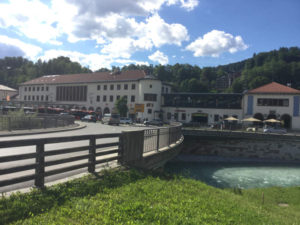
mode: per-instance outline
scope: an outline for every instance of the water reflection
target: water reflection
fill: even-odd
[[[265,163],[232,163],[218,162],[216,163],[212,162],[208,163],[200,162],[171,162],[165,165],[166,172],[174,172],[181,175],[202,181],[210,185],[220,188],[233,188],[235,187],[248,189],[251,188],[277,186],[283,187],[292,186],[300,186],[300,165],[289,165]]]

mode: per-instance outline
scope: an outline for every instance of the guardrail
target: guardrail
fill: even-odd
[[[179,123],[172,127],[155,129],[149,129],[144,131],[144,150],[143,152],[145,153],[153,151],[157,151],[162,148],[169,146],[180,139],[182,134],[181,131],[181,124]]]
[[[0,148],[14,148],[18,147],[31,146],[35,147],[35,151],[30,153],[18,154],[0,157],[0,163],[14,162],[13,166],[7,168],[3,168],[4,166],[0,164],[0,177],[9,174],[33,170],[33,173],[8,179],[0,179],[0,187],[11,185],[32,180],[34,180],[34,185],[39,188],[44,187],[45,177],[50,176],[83,168],[88,168],[88,172],[92,173],[95,172],[95,166],[99,164],[117,160],[120,158],[119,151],[119,141],[100,144],[96,144],[97,139],[119,138],[120,134],[114,134],[89,135],[68,137],[50,138],[25,140],[11,141],[6,141],[0,142]],[[87,145],[76,147],[51,150],[45,150],[45,146],[49,144],[64,143],[69,142],[82,141],[86,140],[90,143]],[[88,161],[78,164],[47,170],[48,167],[79,161],[81,160],[86,160]],[[66,157],[52,160],[47,160],[46,157],[56,156],[63,155]],[[28,160],[32,159],[30,163],[14,166],[21,160]],[[103,159],[96,159],[100,156],[110,156]]]
[[[151,151],[158,150],[164,147],[172,145],[182,138],[181,125],[177,125],[172,127],[155,129],[132,131],[128,131],[120,133],[115,133],[95,135],[87,135],[68,137],[63,137],[8,141],[4,141],[0,142],[0,187],[2,187],[30,181],[34,183],[34,187],[43,188],[47,177],[86,168],[89,173],[94,173],[97,165],[103,164],[115,161],[121,164],[128,165],[133,160],[142,160],[143,154]],[[67,143],[73,143],[73,148]],[[6,150],[9,154],[1,153]],[[12,150],[17,154],[11,154]],[[16,153],[22,151],[21,155]],[[96,144],[102,140],[102,143]]]
[[[42,129],[67,126],[73,124],[75,120],[73,116],[68,115],[64,115],[60,116],[59,115],[39,116],[22,116],[18,117],[14,116],[8,116],[2,115],[0,121],[0,130],[6,130],[10,131],[12,130],[33,129]]]

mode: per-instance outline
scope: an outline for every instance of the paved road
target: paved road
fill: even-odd
[[[22,136],[0,137],[0,141],[10,141],[30,139],[40,138],[59,137],[67,136],[103,134],[104,133],[120,133],[125,130],[138,130],[145,129],[145,127],[137,127],[125,125],[121,126],[114,126],[104,125],[100,123],[86,123],[87,127],[86,128],[70,131],[44,134],[26,135]],[[73,147],[86,146],[88,145],[88,141],[78,141],[74,142],[70,142],[55,144],[49,144],[45,145],[45,151],[49,151],[53,150]],[[35,152],[35,146],[26,146],[28,147],[6,148],[0,149],[0,156],[5,156],[18,154]],[[46,177],[45,182],[51,182],[71,176],[80,173],[87,172],[87,169],[82,169],[57,175]],[[33,181],[12,185],[4,187],[0,187],[0,192],[5,192],[13,190],[20,189],[28,187],[33,186]],[[30,164],[34,162],[34,158],[29,160],[23,160],[14,162],[4,163],[0,163],[0,170],[6,168],[17,166],[23,164]],[[82,152],[66,154],[57,156],[52,156],[46,157],[45,161],[70,157],[87,154],[87,151],[82,151]],[[35,171],[31,170],[26,171],[7,175],[0,175],[0,180],[4,180],[16,177],[32,174]],[[64,164],[55,166],[47,167],[46,171],[67,166],[84,163],[87,162],[87,158],[86,160],[77,161],[73,163]],[[116,138],[110,138],[108,139],[98,139],[96,144],[105,143],[119,140]],[[103,168],[103,165],[97,167],[97,170]],[[111,166],[116,165],[116,162],[112,162]]]

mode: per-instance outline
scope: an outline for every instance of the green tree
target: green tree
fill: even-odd
[[[122,97],[118,100],[116,101],[115,106],[117,109],[121,117],[126,117],[127,115],[128,109],[127,102],[127,98],[126,100],[125,96]]]

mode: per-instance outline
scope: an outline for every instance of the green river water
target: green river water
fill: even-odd
[[[286,164],[262,162],[241,162],[243,163],[235,162],[196,162],[177,161],[173,162],[166,163],[165,170],[168,172],[176,173],[188,177],[202,181],[210,185],[220,188],[240,188],[245,189],[252,188],[278,186],[282,187],[295,186],[300,186],[300,164]]]

